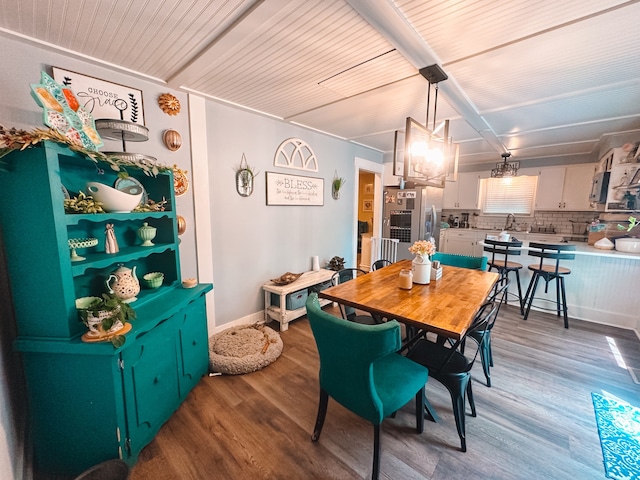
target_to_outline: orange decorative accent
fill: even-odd
[[[174,178],[174,190],[176,196],[180,196],[184,194],[188,191],[189,185],[187,174],[187,171],[180,169],[175,164],[173,168]]]
[[[158,103],[163,112],[167,114],[172,116],[176,115],[180,113],[181,107],[179,100],[173,95],[169,93],[165,93],[160,95],[158,99]]]

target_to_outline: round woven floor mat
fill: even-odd
[[[210,371],[226,374],[242,374],[256,371],[274,362],[282,354],[283,343],[278,332],[264,325],[256,324],[230,328],[210,337],[209,342]]]

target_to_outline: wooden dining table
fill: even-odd
[[[399,274],[401,269],[411,269],[411,260],[403,260],[319,292],[320,297],[345,305],[371,313],[375,318],[394,319],[407,325],[424,331],[433,332],[440,336],[457,339],[462,337],[471,324],[476,314],[485,301],[499,277],[498,273],[447,266],[443,266],[442,277],[425,285],[416,284],[409,290],[399,289]]]

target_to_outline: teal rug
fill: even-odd
[[[613,396],[592,393],[592,397],[604,460],[605,473],[607,477],[618,480],[640,480],[640,409],[633,406]]]

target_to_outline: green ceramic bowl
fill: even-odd
[[[144,275],[143,279],[147,287],[153,289],[158,288],[162,285],[164,278],[164,274],[161,272],[151,272]]]

